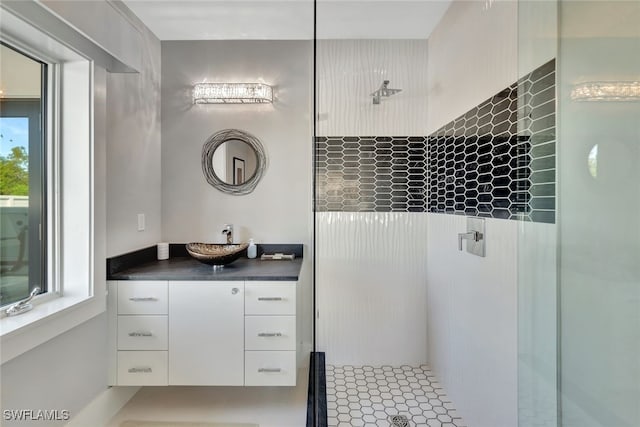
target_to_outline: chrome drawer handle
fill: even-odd
[[[281,297],[258,297],[258,301],[281,301],[284,299]]]
[[[283,335],[283,334],[279,332],[268,333],[264,332],[266,333],[258,333],[258,336],[261,337],[282,337]]]
[[[128,371],[130,373],[150,373],[152,372],[152,368],[150,367],[135,367],[133,368],[129,368]]]
[[[129,335],[131,337],[149,337],[153,336],[152,332],[129,332],[128,336]]]
[[[259,368],[258,371],[260,373],[278,373],[282,371],[282,369],[278,368]]]
[[[152,301],[157,301],[157,298],[153,297],[132,297],[128,299],[131,301],[137,302]]]

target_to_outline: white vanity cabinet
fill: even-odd
[[[168,283],[164,281],[109,281],[108,286],[108,320],[109,324],[108,339],[111,352],[109,372],[109,383],[115,385],[168,385]]]
[[[229,282],[219,281],[171,281],[169,285],[169,385],[215,385],[240,386],[244,384],[244,282],[233,281]]]
[[[287,386],[296,385],[296,282],[246,282],[245,291],[245,385],[250,386],[276,385]]]
[[[296,306],[297,282],[269,281],[108,281],[108,307],[110,362],[109,385],[140,385],[279,386],[294,386],[296,382],[297,361]]]

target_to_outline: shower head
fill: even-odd
[[[381,97],[389,97],[401,91],[403,89],[392,89],[388,88],[389,80],[384,80],[382,84],[379,89],[370,94],[373,98],[373,104],[379,104]]]

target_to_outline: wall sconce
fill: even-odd
[[[599,81],[597,82],[585,82],[574,85],[570,95],[571,99],[575,101],[640,101],[640,82],[636,81]]]
[[[193,88],[193,100],[194,104],[216,104],[227,103],[231,104],[246,103],[273,103],[273,91],[271,86],[260,83],[196,83]]]

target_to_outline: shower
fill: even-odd
[[[380,104],[381,97],[389,97],[397,93],[401,92],[402,89],[392,89],[388,88],[389,80],[384,80],[382,84],[378,90],[375,91],[369,95],[373,97],[373,104]]]

